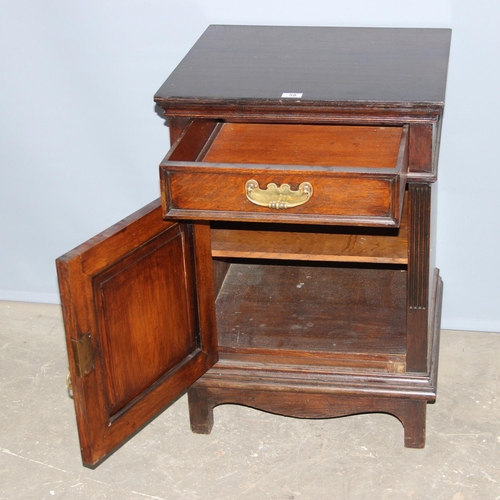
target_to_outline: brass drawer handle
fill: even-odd
[[[296,207],[304,204],[309,200],[313,193],[313,186],[308,182],[302,182],[297,191],[292,191],[289,184],[283,184],[279,187],[274,183],[269,183],[265,189],[260,189],[257,181],[252,179],[247,181],[245,185],[246,196],[249,201],[257,205],[275,209],[283,209]]]

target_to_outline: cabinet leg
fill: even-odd
[[[210,434],[213,426],[213,406],[209,401],[207,388],[203,388],[191,387],[188,391],[188,399],[191,429],[193,433],[204,434]]]
[[[404,428],[404,435],[405,447],[410,448],[424,448],[425,444],[426,428],[426,407],[427,403],[424,401],[406,401],[402,410],[402,411],[398,416],[402,423]]]

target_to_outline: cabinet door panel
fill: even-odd
[[[213,287],[207,286],[211,281],[209,226],[201,224],[193,226],[162,221],[159,201],[148,206],[57,260],[75,405],[84,464],[94,465],[181,393],[215,363],[217,357],[213,303]]]

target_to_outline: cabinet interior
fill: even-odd
[[[219,351],[222,360],[256,363],[271,363],[277,366],[290,365],[333,367],[343,370],[378,370],[404,373],[406,348],[407,272],[407,218],[404,204],[401,227],[397,228],[375,228],[295,225],[279,224],[212,223],[211,232],[214,273]]]

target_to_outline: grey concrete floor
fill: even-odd
[[[218,499],[222,500],[249,499],[303,500],[340,499],[500,499],[500,334],[447,331],[442,332],[438,402],[428,406],[427,445],[423,450],[404,449],[402,425],[393,417],[381,414],[363,415],[328,420],[302,420],[273,415],[242,407],[227,405],[216,408],[214,429],[209,437],[190,433],[186,397],[181,398],[95,470],[84,468],[81,463],[72,401],[65,388],[67,365],[60,308],[53,305],[0,302],[0,499]]]

